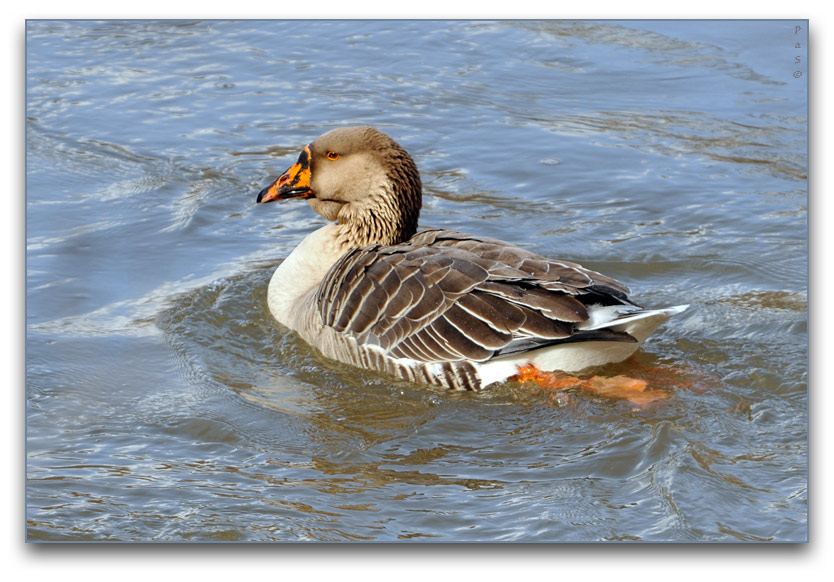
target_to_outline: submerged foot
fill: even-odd
[[[660,401],[668,399],[670,395],[668,391],[649,388],[648,381],[623,375],[619,375],[611,377],[593,376],[586,380],[560,372],[545,372],[531,365],[518,367],[519,373],[509,379],[521,382],[534,382],[545,388],[561,391],[570,388],[577,388],[596,395],[618,400],[625,400],[634,405],[642,407]]]

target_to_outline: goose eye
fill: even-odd
[[[326,153],[326,157],[330,160],[335,160],[339,158],[340,154],[336,152],[330,151]]]

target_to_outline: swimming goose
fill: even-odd
[[[351,365],[390,373],[406,380],[474,391],[512,377],[524,366],[569,372],[626,359],[669,317],[684,310],[686,306],[652,310],[641,309],[627,297],[628,290],[622,283],[572,262],[549,259],[502,241],[438,228],[416,233],[423,192],[420,177],[412,157],[388,136],[370,126],[331,130],[303,148],[296,163],[257,195],[257,203],[294,198],[305,199],[315,212],[331,222],[305,237],[275,271],[268,286],[268,306],[274,318],[330,358]]]

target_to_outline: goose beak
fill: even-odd
[[[309,161],[311,156],[308,144],[300,154],[297,162],[257,195],[257,203],[264,203],[276,200],[281,200],[293,198],[309,199],[315,197],[310,185],[311,174]]]

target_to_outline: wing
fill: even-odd
[[[571,262],[548,259],[526,250],[494,239],[480,238],[445,230],[432,230],[419,233],[405,244],[359,248],[349,253],[334,265],[322,283],[317,296],[317,305],[324,324],[365,344],[378,346],[394,357],[426,362],[470,360],[485,361],[499,354],[525,351],[553,343],[605,338],[633,341],[628,335],[606,330],[583,331],[576,328],[588,319],[588,305],[632,304],[627,299],[627,288],[619,282]]]

